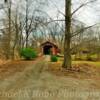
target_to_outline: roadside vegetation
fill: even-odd
[[[36,51],[31,48],[23,48],[22,50],[21,48],[20,55],[20,56],[27,60],[31,60],[36,58],[37,56],[37,55]]]

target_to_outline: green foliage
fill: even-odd
[[[57,56],[52,55],[51,58],[52,63],[53,62],[57,62],[58,60]]]
[[[37,57],[37,53],[31,48],[24,48],[22,49],[21,50],[20,55],[27,60],[29,60],[33,59]]]

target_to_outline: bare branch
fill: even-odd
[[[88,29],[98,24],[95,24],[87,27],[85,27],[83,28],[78,31],[77,31],[73,33],[71,33],[74,35],[71,35],[71,39],[72,38],[76,36],[82,32],[83,32]],[[75,33],[77,34],[73,34]]]
[[[89,1],[80,5],[76,10],[72,12],[71,16],[72,16],[79,10],[83,7],[91,3],[93,3],[98,0],[92,0],[90,1]]]

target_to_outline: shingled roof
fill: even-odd
[[[47,41],[43,43],[42,42],[41,46],[47,45],[51,45],[57,48],[59,47],[54,43],[49,41]]]

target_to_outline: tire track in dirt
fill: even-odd
[[[10,79],[8,79],[9,83],[9,85],[2,84],[2,86],[6,88],[4,88],[5,92],[12,93],[19,93],[14,97],[1,97],[0,100],[92,100],[88,96],[88,95],[82,98],[78,98],[80,99],[74,97],[72,98],[65,98],[63,94],[69,91],[70,92],[74,90],[77,92],[75,93],[85,93],[85,91],[91,91],[92,89],[96,89],[97,91],[97,87],[95,87],[95,80],[89,79],[79,79],[64,77],[57,76],[47,71],[46,70],[48,66],[48,64],[45,59],[45,57],[42,57],[40,60],[35,63],[29,66],[23,72],[18,75],[20,76],[14,76]],[[48,95],[47,97],[44,97],[44,95],[38,95],[46,92],[50,94],[54,93],[54,95],[52,96]],[[61,93],[59,97],[59,91],[64,90],[62,95]],[[40,91],[36,92],[39,94],[37,95],[32,95],[38,90]],[[98,100],[100,99],[96,99],[94,96],[94,100]],[[92,85],[90,84],[94,84],[94,86]]]
[[[14,74],[16,75],[13,75],[13,76],[6,79],[2,81],[1,79],[0,84],[0,92],[2,96],[2,92],[8,92],[9,93],[11,91],[16,91],[16,90],[21,88],[30,83],[27,82],[34,80],[37,80],[39,77],[43,69],[45,61],[44,63],[44,57],[43,57],[38,60],[32,65],[27,67],[24,71],[20,73],[20,72]],[[3,100],[3,98],[1,99]]]

